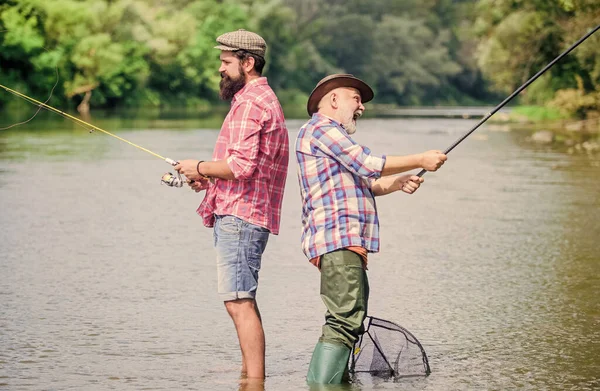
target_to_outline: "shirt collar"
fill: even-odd
[[[316,111],[313,115],[313,119],[317,118],[316,119],[328,121],[335,125],[337,127],[344,131],[343,132],[349,136],[343,124],[332,118],[326,115],[322,114]]]
[[[245,85],[242,89],[235,94],[232,100],[232,104],[236,99],[238,99],[248,91],[253,88],[257,86],[269,84],[267,82],[267,78],[265,77],[260,77],[255,79],[254,79],[247,83]]]

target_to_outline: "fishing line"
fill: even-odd
[[[55,65],[56,81],[50,92],[49,96],[43,103],[37,100],[1,84],[0,87],[11,94],[16,96],[38,107],[35,113],[28,120],[16,123],[9,126],[0,128],[0,131],[8,129],[25,124],[31,121],[38,115],[42,108],[44,108],[72,121],[89,131],[90,133],[96,130],[113,137],[163,160],[174,167],[178,162],[169,158],[166,158],[148,149],[127,140],[103,129],[89,123],[55,108],[47,104],[51,99],[60,79],[59,76],[58,65]],[[182,187],[184,182],[178,171],[175,176],[171,172],[163,174],[160,182],[172,187]],[[0,34],[10,30],[0,30]],[[46,52],[50,52],[47,48],[42,47]]]
[[[542,69],[522,85],[489,113],[472,128],[457,140],[443,152],[447,154],[455,148],[459,144],[484,123],[494,114],[504,106],[517,95],[561,59],[569,53],[598,30],[600,28],[600,24],[586,34]],[[427,171],[423,169],[416,176],[422,177]]]
[[[148,149],[129,141],[110,132],[89,123],[44,103],[1,84],[0,87],[8,92],[30,103],[58,114],[73,121],[77,124],[91,131],[96,130],[122,141],[136,148],[146,152],[165,161],[172,166],[178,165],[178,162],[172,159],[164,157]],[[161,178],[161,182],[172,187],[182,187],[185,182],[181,177],[178,171],[175,175],[166,172]]]
[[[7,127],[1,128],[0,127],[0,131],[12,128],[21,125],[25,124],[29,122],[34,119],[41,110],[42,108],[40,105],[37,110],[32,117],[25,121],[14,124]],[[59,66],[55,65],[56,79],[56,81],[50,92],[48,99],[44,102],[45,104],[49,102],[52,96],[54,91],[57,86],[59,81],[59,76],[58,67]],[[49,50],[44,47],[42,48],[47,51],[49,54]],[[0,32],[5,32],[9,30],[7,30],[0,30]]]
[[[49,110],[71,120],[89,129],[96,130],[113,137],[128,144],[170,163],[171,159],[166,158],[154,152],[129,141],[114,134],[80,119],[55,108],[19,92],[1,84],[0,87],[4,89],[8,92],[21,98],[33,104]]]

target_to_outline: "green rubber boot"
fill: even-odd
[[[347,369],[350,353],[350,349],[344,345],[325,342],[318,342],[314,350],[309,367],[307,378],[307,383],[312,384],[341,384],[343,379],[344,374]]]

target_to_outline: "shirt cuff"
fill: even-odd
[[[227,163],[235,178],[241,180],[247,179],[251,176],[252,172],[249,168],[241,164],[237,158],[233,156],[229,156],[226,160]]]
[[[364,161],[364,167],[371,171],[373,175],[368,175],[369,177],[373,177],[377,178],[381,177],[381,174],[386,161],[386,154],[381,157],[370,155]]]

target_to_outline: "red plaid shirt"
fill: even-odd
[[[248,222],[265,228],[276,235],[279,231],[282,201],[287,173],[289,154],[288,134],[282,109],[276,96],[269,86],[265,77],[261,77],[246,84],[232,99],[230,110],[224,121],[213,152],[213,161],[226,159],[228,165],[235,176],[236,180],[215,179],[206,191],[205,197],[196,212],[202,217],[205,226],[213,227],[215,219],[214,215],[232,215]]]

